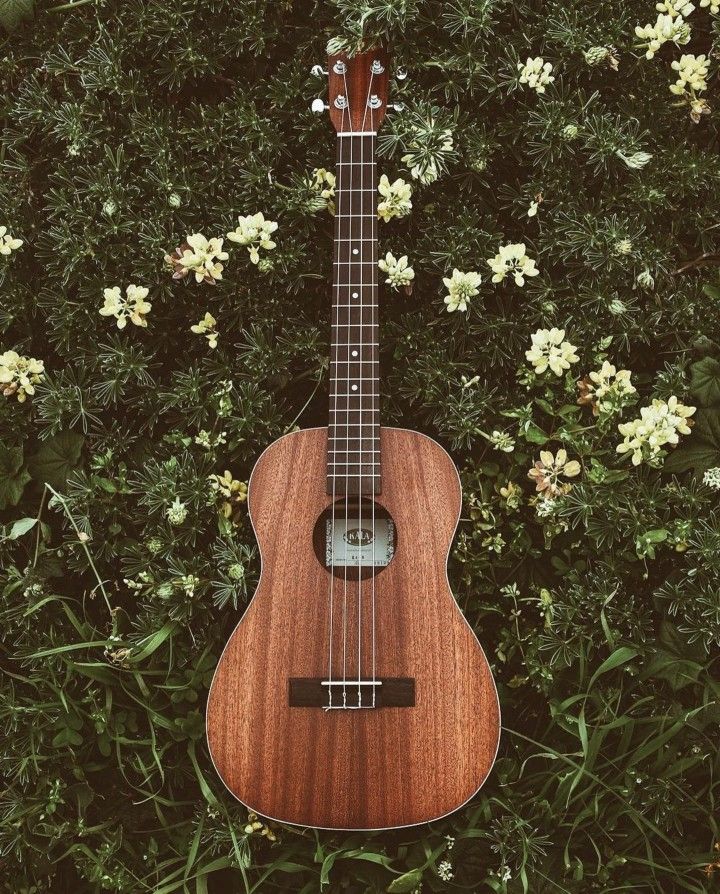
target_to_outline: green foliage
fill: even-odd
[[[4,782],[0,826],[2,892],[155,892],[296,891],[705,892],[717,885],[718,651],[720,644],[720,516],[708,469],[720,466],[720,290],[717,62],[720,25],[707,6],[691,12],[689,45],[665,44],[651,61],[636,46],[634,26],[656,21],[655,4],[406,0],[300,3],[259,0],[78,0],[73,4],[39,5],[33,23],[6,17],[30,4],[0,3],[0,24],[20,27],[0,39],[0,225],[25,244],[0,258],[0,350],[43,360],[46,374],[24,401],[4,381],[0,398],[1,723]],[[204,700],[220,651],[257,581],[260,563],[239,487],[265,445],[294,426],[322,425],[326,409],[332,219],[308,181],[314,167],[333,167],[333,130],[308,112],[319,83],[308,74],[329,40],[349,48],[383,38],[412,76],[393,90],[406,109],[389,116],[380,138],[380,172],[413,182],[412,214],[379,226],[381,253],[407,254],[415,272],[412,294],[382,292],[383,421],[428,431],[453,451],[464,481],[465,508],[449,566],[454,592],[486,648],[499,685],[505,728],[496,768],[480,795],[446,821],[385,834],[339,834],[263,825],[231,799],[213,772],[203,738]],[[172,280],[162,258],[194,232],[220,237],[258,210],[280,226],[256,265],[242,246],[232,245],[218,284]],[[633,467],[617,429],[653,402],[673,398],[697,408],[694,428]],[[709,112],[693,124],[687,103],[668,91],[681,52],[709,56]],[[535,372],[524,356],[536,329],[563,328],[578,357],[562,374]],[[147,328],[99,315],[105,288],[148,287]],[[488,260],[506,243],[523,243],[541,273],[519,288],[510,277],[493,285]],[[467,312],[445,313],[443,279],[455,269],[483,274]],[[588,389],[604,361],[632,372],[633,392],[612,391],[601,407]],[[518,63],[539,55],[553,66],[554,80],[542,94],[519,82]],[[543,450],[559,463],[552,498],[527,477]],[[208,312],[217,320],[218,347],[190,329]],[[223,493],[209,481],[227,470],[236,489]]]

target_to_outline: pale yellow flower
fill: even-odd
[[[0,390],[4,396],[9,397],[16,395],[17,401],[21,403],[25,402],[27,396],[35,394],[35,385],[42,381],[44,377],[44,364],[42,360],[20,355],[13,349],[0,354]]]
[[[218,343],[219,334],[216,329],[217,321],[208,311],[198,323],[191,326],[190,328],[193,333],[205,335],[208,341],[208,345],[212,349],[216,348]]]
[[[262,212],[251,215],[238,217],[238,225],[235,230],[227,233],[227,238],[231,241],[247,247],[253,264],[257,264],[260,258],[259,249],[270,250],[275,249],[276,243],[269,237],[278,229],[278,225],[275,221],[266,220]]]
[[[458,310],[462,312],[467,311],[469,299],[479,293],[478,287],[481,282],[481,276],[476,272],[462,272],[455,268],[451,277],[442,278],[449,294],[443,299],[449,313]]]
[[[149,292],[147,288],[132,284],[126,286],[126,293],[123,297],[120,287],[106,288],[103,293],[104,303],[99,313],[104,316],[112,316],[116,318],[118,328],[122,330],[126,327],[128,320],[137,326],[146,327],[147,323],[146,317],[153,305],[145,300]]]
[[[536,374],[543,374],[549,367],[556,376],[561,376],[571,365],[579,360],[575,346],[565,340],[565,330],[553,327],[549,330],[545,329],[538,329],[531,337],[532,346],[526,353],[526,359],[532,363]]]

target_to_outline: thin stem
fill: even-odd
[[[45,487],[50,491],[62,506],[67,517],[70,521],[77,535],[80,544],[86,555],[87,560],[95,576],[108,608],[111,616],[113,612],[106,589],[94,563],[92,556],[86,543],[83,539],[83,532],[81,532],[63,496],[56,491],[51,485],[45,482]]]

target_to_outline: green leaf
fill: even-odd
[[[68,475],[78,466],[84,439],[81,435],[69,431],[59,433],[42,444],[38,451],[28,462],[28,468],[33,479],[42,484],[47,483],[57,490],[63,488],[67,480]]]
[[[8,539],[13,540],[17,539],[22,536],[34,527],[37,522],[37,518],[26,517],[21,519],[20,519],[14,523],[8,536]]]
[[[524,433],[525,439],[529,442],[534,443],[539,445],[543,445],[547,443],[549,439],[541,429],[534,423],[530,421]]]
[[[701,406],[708,407],[720,404],[720,361],[713,357],[706,357],[690,365],[691,375],[690,391],[697,399]]]
[[[23,451],[22,447],[9,448],[4,445],[0,444],[0,509],[17,505],[19,501],[26,483],[30,480],[30,476],[23,467]]]
[[[701,474],[708,469],[720,465],[720,409],[700,409],[695,416],[695,424],[690,435],[684,436],[684,441],[665,459],[664,470],[671,473],[679,473],[694,469],[697,474]]]
[[[19,25],[22,20],[32,18],[33,12],[34,0],[0,0],[0,23],[7,31],[11,31]]]
[[[588,691],[592,689],[594,683],[601,675],[622,665],[630,661],[637,656],[638,651],[629,647],[620,647],[611,654],[600,666],[593,675],[588,686]]]
[[[422,881],[423,873],[422,869],[416,868],[394,879],[385,890],[390,894],[406,894],[416,889]]]

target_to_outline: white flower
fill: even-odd
[[[579,358],[575,352],[577,348],[565,339],[565,330],[554,328],[549,329],[539,329],[531,337],[532,345],[530,350],[526,351],[526,358],[533,364],[536,374],[543,374],[549,367],[556,376],[561,376],[564,371],[569,369],[571,364],[577,362]]]
[[[626,402],[626,398],[637,392],[631,382],[631,372],[627,370],[619,370],[605,359],[600,370],[591,372],[588,376],[578,382],[579,393],[578,404],[592,406],[593,414],[597,416],[601,413],[610,413],[621,409]]]
[[[670,67],[678,73],[678,78],[675,84],[669,86],[670,91],[676,95],[683,95],[689,91],[697,93],[707,90],[707,77],[709,69],[709,61],[704,54],[698,56],[691,54],[683,54],[679,60],[674,60]]]
[[[489,440],[495,450],[507,453],[513,452],[515,448],[515,441],[511,436],[504,432],[497,430],[493,430]]]
[[[544,62],[543,57],[528,57],[525,64],[518,62],[518,69],[520,72],[520,84],[526,84],[540,94],[545,92],[546,85],[553,83],[555,78],[551,73],[554,67],[548,62]]]
[[[526,214],[530,218],[535,217],[537,214],[539,203],[537,200],[533,200],[530,204]]]
[[[710,14],[717,15],[720,11],[720,0],[700,0],[700,5],[703,9],[709,7]]]
[[[186,505],[180,501],[179,497],[175,497],[174,502],[166,509],[166,516],[171,525],[177,526],[182,524],[186,519],[188,512]]]
[[[0,390],[4,396],[9,397],[16,394],[18,402],[23,403],[27,396],[35,393],[35,385],[42,381],[44,377],[44,362],[31,357],[21,356],[12,349],[0,354]]]
[[[714,490],[720,490],[720,467],[716,467],[706,470],[703,476],[703,484]]]
[[[447,860],[443,860],[438,864],[437,869],[439,877],[444,881],[449,881],[453,879],[454,875],[452,864]]]
[[[690,105],[690,117],[697,124],[702,115],[709,113],[710,109],[705,99],[697,95],[707,90],[707,78],[709,70],[709,61],[705,55],[683,54],[680,59],[672,62],[671,66],[678,74],[677,81],[669,86],[670,91],[674,94],[683,98]]]
[[[695,8],[693,4],[687,0],[664,0],[664,2],[656,2],[656,11],[667,14],[672,18],[674,18],[680,15],[686,17],[690,15]]]
[[[117,320],[117,327],[122,330],[126,327],[129,319],[135,326],[146,327],[147,323],[145,316],[151,310],[152,304],[144,300],[150,291],[146,288],[131,284],[126,287],[126,295],[122,296],[120,288],[116,287],[103,289],[104,303],[99,313],[104,316],[114,316]]]
[[[203,334],[207,338],[209,347],[214,350],[217,346],[219,335],[216,328],[217,320],[207,311],[203,318],[196,324],[190,327],[191,331],[196,334]]]
[[[618,453],[632,452],[632,464],[636,466],[645,461],[652,465],[658,465],[665,453],[662,448],[666,445],[674,446],[678,443],[680,434],[689,434],[691,423],[687,421],[695,412],[697,408],[683,405],[675,396],[671,396],[668,401],[654,399],[651,405],[640,409],[641,416],[629,422],[618,424],[618,430],[625,440],[616,447]]]
[[[643,41],[639,46],[646,49],[645,58],[652,59],[661,46],[668,41],[672,41],[678,46],[686,44],[690,41],[690,26],[684,20],[682,15],[673,16],[660,13],[657,18],[655,25],[636,26],[635,35]]]
[[[268,220],[266,221],[262,212],[251,215],[238,217],[238,225],[235,230],[227,233],[227,238],[231,241],[247,247],[249,252],[252,263],[257,264],[259,260],[259,249],[270,250],[275,248],[276,244],[270,237],[278,228],[278,223]]]
[[[325,207],[332,215],[335,211],[335,205],[334,201],[336,181],[336,175],[324,168],[315,168],[312,173],[312,177],[309,182],[310,187],[325,201],[319,203],[318,207],[311,210],[318,210]]]
[[[213,285],[222,278],[223,265],[218,262],[229,259],[228,253],[223,250],[223,238],[217,238],[207,239],[201,232],[186,236],[186,242],[174,250],[173,254],[165,256],[165,260],[173,271],[173,279],[181,279],[189,274],[193,274],[197,283],[204,282]]]
[[[378,187],[378,191],[383,198],[378,205],[378,215],[385,223],[393,218],[400,218],[410,214],[412,207],[411,197],[412,193],[412,186],[400,177],[391,184],[386,174],[382,174]]]
[[[390,252],[387,252],[385,258],[378,261],[378,265],[381,270],[388,275],[385,282],[391,286],[394,290],[409,286],[415,275],[412,267],[408,265],[408,258],[405,254],[398,259]]]
[[[0,255],[9,256],[13,251],[18,249],[24,244],[23,240],[12,237],[9,233],[6,226],[0,226]]]
[[[464,272],[454,269],[451,277],[443,277],[443,282],[449,293],[444,299],[448,312],[452,312],[456,310],[466,311],[469,299],[478,294],[478,287],[481,282],[481,276],[476,271]]]
[[[497,283],[503,281],[506,275],[511,274],[516,284],[521,287],[525,284],[525,277],[533,277],[539,274],[534,261],[526,255],[526,247],[524,243],[510,244],[500,247],[497,256],[486,260],[493,272],[492,282]]]

